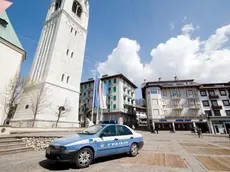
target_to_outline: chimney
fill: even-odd
[[[175,81],[177,80],[177,76],[174,77]]]
[[[158,81],[161,81],[161,77],[160,78],[159,76]]]

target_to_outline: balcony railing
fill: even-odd
[[[190,99],[197,99],[199,96],[196,94],[190,94],[192,95],[187,95],[187,98]]]
[[[201,105],[200,107],[200,104],[189,104],[189,108],[192,109],[200,109]]]
[[[217,110],[223,109],[222,108],[222,106],[220,105],[214,105],[216,106],[212,105],[212,109]]]
[[[209,95],[209,98],[212,99],[218,99],[219,97],[219,95]]]
[[[181,99],[181,95],[171,95],[171,99]]]
[[[183,105],[173,105],[173,109],[183,110],[182,109],[184,108]]]

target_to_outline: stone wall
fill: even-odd
[[[26,146],[29,147],[33,148],[33,150],[37,150],[42,151],[40,150],[45,150],[45,148],[49,146],[50,142],[51,142],[55,139],[57,138],[55,137],[24,137],[26,138],[22,138],[22,140],[25,144],[26,142]]]

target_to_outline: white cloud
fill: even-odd
[[[230,60],[230,49],[223,46],[229,41],[230,25],[224,26],[216,30],[217,31],[206,40],[201,40],[198,38],[192,38],[190,34],[193,29],[192,25],[188,27],[182,27],[191,29],[184,29],[183,34],[179,35],[176,37],[171,38],[164,43],[160,43],[157,47],[153,48],[151,52],[152,59],[149,63],[143,64],[139,55],[140,46],[137,41],[126,38],[121,38],[117,46],[109,56],[107,60],[98,64],[97,69],[101,74],[113,74],[122,73],[129,78],[139,86],[143,81],[144,79],[151,80],[156,80],[160,77],[164,80],[173,79],[175,73],[181,79],[188,79],[193,78],[200,82],[225,82],[229,80],[230,74],[229,68]]]
[[[194,31],[195,29],[192,24],[187,24],[183,26],[181,30],[182,33],[184,34],[188,34]]]
[[[173,22],[170,22],[169,26],[170,24],[170,29],[173,30],[175,29],[175,24]]]

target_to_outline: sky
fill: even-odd
[[[230,46],[229,42],[230,26],[230,0],[195,0],[191,1],[185,0],[89,0],[90,6],[90,16],[82,77],[83,82],[92,76],[92,70],[96,70],[101,74],[113,74],[122,73],[138,86],[146,79],[148,81],[158,80],[159,76],[163,80],[172,80],[175,75],[180,79],[194,79],[198,82],[228,82],[230,77],[230,71],[228,70],[230,62]],[[51,0],[23,0],[23,2],[18,0],[12,0],[13,4],[7,11],[8,15],[21,42],[27,53],[27,60],[23,63],[21,71],[23,75],[28,75],[30,70],[43,24]]]

